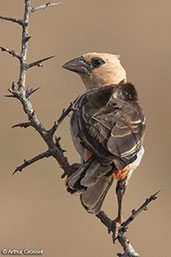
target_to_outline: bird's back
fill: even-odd
[[[71,118],[71,130],[74,137],[78,144],[92,152],[103,166],[109,164],[113,161],[117,169],[122,169],[135,160],[142,144],[145,128],[145,119],[141,109],[137,102],[137,94],[134,86],[130,83],[122,83],[119,85],[113,85],[89,90],[78,99],[75,105],[75,110]]]

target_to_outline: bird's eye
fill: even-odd
[[[104,63],[106,63],[100,58],[92,58],[91,62],[94,68],[96,68],[100,66]]]

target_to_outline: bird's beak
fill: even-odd
[[[66,69],[77,73],[84,74],[88,74],[89,72],[88,65],[84,59],[84,57],[82,56],[71,60],[63,65],[62,67]]]

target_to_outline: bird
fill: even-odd
[[[70,129],[74,145],[81,158],[81,164],[72,164],[73,170],[72,175],[67,178],[66,182],[67,190],[71,193],[76,193],[80,195],[80,199],[83,206],[88,212],[98,216],[106,195],[114,180],[117,180],[116,191],[118,205],[117,216],[114,221],[118,229],[123,221],[122,208],[122,200],[129,180],[133,172],[139,165],[144,153],[143,143],[146,125],[146,120],[143,111],[138,102],[138,95],[135,86],[127,80],[126,72],[120,61],[120,56],[111,54],[91,52],[64,63],[63,68],[76,73],[80,76],[85,86],[85,92],[75,100],[70,121]]]

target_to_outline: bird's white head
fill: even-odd
[[[126,72],[124,68],[122,66],[119,59],[119,56],[117,55],[102,53],[87,53],[80,57],[71,60],[63,65],[63,68],[70,70],[79,74],[86,87],[87,91],[89,89],[96,88],[113,84],[117,84],[122,81],[126,82]]]

